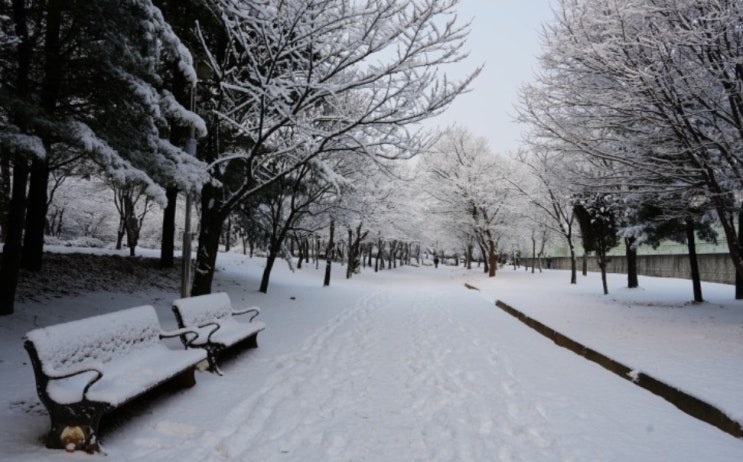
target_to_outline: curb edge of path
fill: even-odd
[[[601,366],[626,380],[630,381],[664,399],[685,413],[709,424],[737,438],[743,438],[743,426],[716,407],[642,372],[637,371],[573,340],[536,320],[500,300],[496,300],[495,305],[546,337],[552,340],[557,345],[570,350],[579,355]]]

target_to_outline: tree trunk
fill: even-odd
[[[597,250],[597,257],[600,269],[604,295],[608,295],[608,288],[606,268],[607,266],[607,260],[605,251],[602,247],[600,250]]]
[[[7,242],[8,210],[11,194],[11,179],[10,154],[6,151],[2,151],[0,148],[0,241]]]
[[[0,315],[11,315],[14,311],[14,304],[22,253],[23,226],[25,221],[26,205],[26,190],[29,172],[28,162],[23,153],[15,153],[13,160],[13,176],[11,195],[8,207],[7,222],[4,231],[6,238],[4,242],[2,265],[0,269]],[[17,60],[16,91],[21,98],[28,97],[30,92],[29,83],[30,63],[33,58],[32,43],[28,36],[27,13],[25,0],[13,0],[13,18],[15,25],[15,34],[20,40],[17,46]],[[23,118],[14,113],[11,118],[23,130]]]
[[[584,251],[582,262],[582,274],[583,276],[587,276],[587,253]]]
[[[175,234],[175,222],[177,201],[178,191],[177,187],[171,186],[166,189],[167,204],[163,214],[161,242],[160,265],[163,268],[170,268],[174,267]]]
[[[222,225],[222,221],[217,219],[205,220],[202,218],[199,234],[195,270],[193,276],[193,280],[191,294],[192,296],[208,294],[211,293],[211,289],[217,256],[219,249],[219,242]]]
[[[227,218],[226,223],[226,228],[224,232],[224,239],[225,252],[229,252],[231,248],[231,244],[232,224],[231,216],[230,214]]]
[[[348,241],[349,245],[348,254],[348,263],[346,271],[346,278],[349,279],[351,278],[353,270],[354,270],[352,261],[355,259],[354,250],[352,243],[353,239],[353,231],[349,226],[347,230],[348,234]]]
[[[160,266],[164,268],[170,268],[175,267],[176,219],[178,192],[178,186],[172,185],[166,188],[167,205],[164,211],[162,228]],[[183,73],[179,71],[180,62],[174,59],[170,62],[171,72],[171,91],[177,101],[185,107],[189,107],[190,101],[190,87],[187,83]],[[190,149],[191,146],[188,141],[190,137],[190,127],[173,126],[170,133],[170,141],[175,146],[181,146],[185,149]],[[187,205],[190,205],[190,201],[186,200]],[[182,255],[184,259],[190,257]],[[190,191],[184,191],[187,195]]]
[[[686,234],[688,251],[693,289],[693,293],[694,301],[699,303],[703,302],[701,281],[695,244],[695,226],[694,222],[691,218],[687,218],[685,230]],[[736,271],[736,294],[737,296],[738,274]]]
[[[721,198],[723,194],[717,195],[713,194],[711,198],[717,214],[719,223],[723,230],[731,259],[737,271],[743,272],[743,244],[741,244],[739,236],[735,229],[734,217],[730,214],[727,206]]]
[[[545,255],[545,249],[547,242],[546,233],[542,235],[542,237],[540,246],[540,250],[538,254],[539,268],[540,273],[544,272],[543,271]]]
[[[570,284],[577,284],[577,259],[575,249],[573,244],[572,239],[568,239],[570,253],[571,263],[571,279]]]
[[[489,275],[490,269],[490,264],[489,260],[488,251],[485,247],[484,243],[478,238],[478,245],[483,262],[483,272]],[[480,263],[478,262],[478,268]]]
[[[270,278],[270,274],[274,265],[276,259],[280,253],[280,250],[285,242],[289,232],[289,230],[296,217],[294,213],[290,213],[283,225],[280,228],[278,223],[275,223],[272,229],[272,234],[270,238],[269,246],[270,246],[266,265],[264,269],[259,291],[263,293],[267,293]]]
[[[736,267],[736,278],[735,295],[735,299],[743,299],[743,273],[739,267]],[[743,248],[743,210],[738,213],[738,234],[737,232],[738,243],[741,248]]]
[[[330,285],[331,272],[332,260],[332,255],[334,247],[334,235],[335,225],[334,220],[331,220],[330,225],[329,237],[329,241],[326,250],[326,265],[323,286],[326,287]]]
[[[536,253],[536,238],[533,230],[532,233],[531,239],[532,243],[532,264],[531,273],[534,274],[536,269],[536,262],[537,258]]]
[[[378,241],[377,252],[375,262],[374,271],[377,272],[380,270],[380,260],[382,252],[382,241],[380,238]]]
[[[191,292],[192,296],[210,294],[219,247],[223,224],[226,217],[221,208],[221,204],[213,203],[218,201],[217,196],[220,190],[207,183],[202,190],[201,203],[201,216],[195,268]]]
[[[269,285],[270,275],[276,259],[278,255],[278,246],[274,246],[272,245],[267,256],[266,262],[260,283],[259,292],[266,294]]]
[[[0,315],[8,315],[13,314],[15,297],[21,260],[22,246],[23,226],[26,208],[26,187],[29,173],[27,161],[23,155],[19,154],[14,157],[13,182],[12,193],[8,211],[7,238],[3,247],[2,265],[0,269]]]
[[[116,250],[121,250],[122,248],[123,242],[123,238],[125,234],[125,223],[123,217],[120,217],[120,221],[119,226],[117,230],[117,239],[115,247]]]
[[[21,264],[24,268],[34,271],[38,271],[42,268],[44,236],[47,207],[47,191],[49,175],[49,159],[52,143],[47,135],[43,141],[47,156],[42,159],[35,157],[31,164],[27,205]],[[40,104],[47,117],[51,118],[55,115],[61,79],[60,52],[60,35],[62,8],[63,0],[49,0],[46,9],[46,27],[44,39],[44,75],[41,87]]]
[[[357,226],[355,238],[353,236],[353,231],[349,226],[348,231],[348,240],[349,244],[348,255],[347,279],[350,279],[354,273],[358,271],[361,265],[361,260],[363,259],[361,249],[361,242],[369,232],[367,231],[362,234],[362,223]]]
[[[305,249],[304,242],[301,238],[296,238],[297,242],[298,253],[298,257],[297,268],[298,270],[302,268],[303,260],[305,257]]]
[[[315,236],[315,247],[314,245],[315,250],[314,254],[315,268],[316,270],[319,269],[319,265],[320,245],[320,240],[318,236]]]
[[[639,287],[638,271],[637,266],[637,251],[634,246],[635,238],[625,238],[625,252],[627,264],[628,288],[635,288]]]
[[[488,277],[495,277],[497,269],[497,258],[494,240],[490,239],[488,245],[489,245],[488,254],[489,265],[489,270]]]
[[[130,194],[125,194],[122,201],[124,211],[125,219],[124,223],[129,251],[130,256],[135,256],[135,250],[138,243],[139,231],[139,223],[136,216],[135,204]]]
[[[129,255],[133,257],[135,253],[136,246],[138,245],[139,231],[139,223],[135,216],[130,216],[126,222],[126,227],[127,245],[129,249]]]
[[[26,214],[21,266],[26,269],[33,271],[39,271],[42,266],[44,235],[44,231],[46,223],[47,201],[47,190],[49,174],[49,167],[47,159],[34,158],[31,164]],[[48,153],[50,147],[45,143]]]

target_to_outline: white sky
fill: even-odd
[[[447,69],[447,74],[456,78],[480,64],[485,64],[484,70],[472,85],[472,91],[459,97],[445,113],[434,120],[432,124],[443,127],[456,123],[470,130],[474,135],[486,137],[493,152],[502,153],[514,150],[518,147],[523,128],[513,120],[516,113],[514,106],[517,102],[519,87],[530,80],[537,67],[536,57],[540,51],[541,23],[552,18],[549,0],[461,0],[458,8],[460,21],[472,20],[468,44],[471,56],[459,66],[463,69]]]

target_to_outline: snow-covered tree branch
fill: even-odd
[[[280,1],[214,0],[215,8],[221,12],[225,39],[217,44],[203,33],[202,45],[214,74],[209,101],[205,103],[212,121],[209,140],[201,154],[212,166],[211,173],[219,182],[204,190],[201,231],[194,293],[208,292],[216,254],[214,234],[218,234],[223,220],[240,202],[281,179],[286,174],[323,155],[339,156],[357,153],[376,159],[400,159],[412,157],[430,145],[432,138],[416,124],[440,113],[465,89],[480,71],[475,70],[461,81],[453,82],[445,78],[445,66],[465,58],[464,46],[468,25],[459,23],[454,12],[457,0],[422,0],[413,2],[394,0],[369,0],[358,2],[335,0],[302,0]],[[226,182],[227,172],[241,171],[241,179],[232,174]],[[280,164],[283,169],[263,168]]]

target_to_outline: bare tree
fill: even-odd
[[[130,256],[134,256],[140,233],[145,218],[149,211],[151,211],[155,204],[145,193],[146,187],[142,185],[129,183],[123,185],[119,185],[112,181],[108,181],[108,184],[114,193],[114,203],[119,215],[119,228],[117,234],[117,239],[116,248],[121,250],[123,237],[126,235]]]
[[[734,1],[705,2],[664,0],[650,2],[638,0],[561,0],[558,5],[554,22],[545,28],[545,52],[541,60],[543,71],[525,93],[523,114],[536,129],[535,140],[543,147],[570,155],[579,154],[592,163],[598,174],[583,179],[593,191],[634,196],[653,195],[673,202],[672,210],[681,210],[699,202],[700,189],[709,209],[714,210],[725,235],[732,261],[740,273],[743,268],[743,252],[735,228],[735,221],[741,209],[739,194],[743,181],[741,165],[743,148],[743,89],[740,84],[740,48],[743,43],[739,26],[743,20],[743,5]]]
[[[566,180],[569,176],[565,171],[564,156],[557,152],[544,150],[537,147],[531,151],[522,151],[517,155],[517,159],[526,166],[534,181],[526,182],[519,182],[508,179],[515,189],[524,195],[532,205],[549,218],[544,224],[564,238],[570,252],[571,266],[570,284],[577,284],[577,266],[574,229],[575,225],[575,216],[572,201],[573,192],[571,182]]]
[[[476,138],[465,129],[453,128],[445,132],[434,150],[425,156],[421,166],[424,172],[422,176],[425,185],[421,187],[432,200],[431,213],[441,217],[452,226],[463,236],[465,243],[465,256],[468,267],[471,263],[473,250],[475,245],[487,252],[487,262],[489,277],[495,277],[498,241],[508,215],[509,203],[513,190],[505,179],[509,176],[509,159],[491,153],[484,139]]]
[[[475,71],[460,82],[451,82],[440,73],[444,65],[462,60],[468,26],[457,24],[453,11],[458,0],[370,0],[362,3],[340,0],[240,1],[212,0],[215,10],[221,13],[228,39],[218,43],[204,35],[202,43],[214,76],[213,97],[205,106],[211,110],[210,133],[200,154],[211,165],[210,172],[217,181],[203,188],[199,247],[192,293],[198,294],[210,292],[222,224],[228,215],[243,201],[280,180],[283,176],[322,155],[341,156],[353,152],[380,158],[407,158],[419,152],[432,141],[426,133],[413,129],[416,123],[440,113],[464,90],[480,71]],[[277,164],[279,158],[284,167],[278,170],[263,167]],[[239,177],[229,172],[240,172]]]

